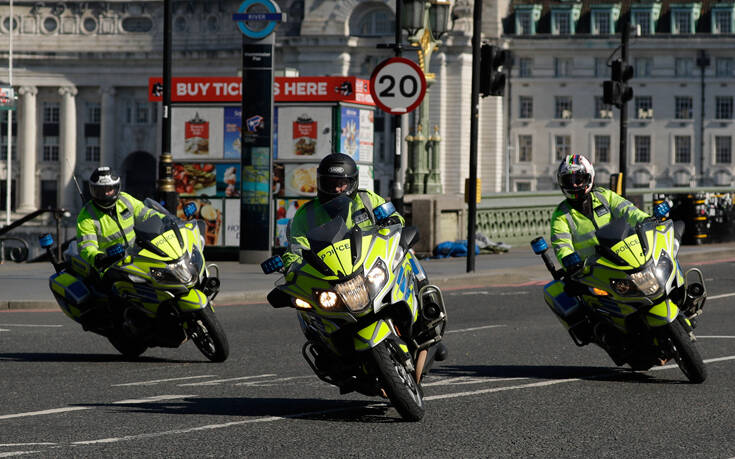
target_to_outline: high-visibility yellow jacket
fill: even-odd
[[[636,207],[631,202],[610,190],[601,187],[597,187],[591,191],[593,221],[572,206],[566,199],[556,207],[551,219],[551,242],[557,257],[561,263],[564,257],[576,251],[583,260],[595,253],[595,247],[598,243],[594,231],[607,224],[614,218],[625,218],[633,226],[650,216]]]
[[[301,250],[309,249],[310,245],[306,236],[309,230],[328,222],[331,218],[317,197],[299,208],[296,212],[288,227],[288,236],[289,244],[288,251],[283,254],[282,258],[286,267],[301,259]],[[358,211],[367,207],[369,212],[386,202],[381,196],[368,190],[358,190],[354,197],[346,223],[348,228],[354,226],[352,215]],[[371,225],[372,219],[369,218],[357,224],[362,228]],[[398,216],[402,224],[406,221],[397,212],[392,215]]]
[[[115,244],[119,243],[126,247],[133,247],[135,242],[134,224],[155,216],[162,219],[163,215],[147,207],[141,201],[122,191],[115,205],[114,211],[107,212],[99,208],[91,201],[86,202],[77,218],[77,242],[80,254],[90,265],[94,266],[94,259],[97,254],[104,253],[107,248]]]

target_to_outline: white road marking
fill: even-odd
[[[735,293],[726,293],[728,294],[723,294],[711,296],[708,296],[707,299],[712,300],[730,297],[735,296]]]
[[[0,324],[0,326],[7,327],[32,327],[51,328],[59,328],[64,326],[62,325],[56,325],[34,324],[10,324],[2,323],[4,324]]]
[[[140,399],[131,399],[112,402],[112,404],[140,404],[166,400],[181,399],[196,397],[196,395],[159,395],[157,396],[152,396]]]
[[[422,387],[441,386],[461,385],[478,384],[483,383],[507,381],[524,380],[529,378],[524,377],[506,378],[498,378],[476,377],[463,376],[463,377],[444,378],[436,381],[422,384]]]
[[[485,329],[501,327],[505,327],[505,325],[487,325],[485,326],[475,327],[463,329],[451,330],[449,330],[445,333],[459,333],[471,331],[481,330]]]
[[[39,446],[52,446],[57,444],[58,443],[48,442],[37,442],[33,443],[16,443],[0,444],[0,447],[18,447]]]
[[[5,329],[0,329],[0,332],[7,332],[11,330]]]
[[[177,381],[190,379],[207,378],[215,377],[217,375],[199,375],[201,376],[196,376],[173,378],[163,379],[144,381],[127,383],[117,384],[112,385],[112,387],[128,386],[143,385],[154,385],[163,382]]]
[[[458,293],[461,295],[470,295],[489,294],[489,292],[487,291],[466,291]]]
[[[317,379],[316,375],[311,375],[307,376],[303,376],[285,377],[281,378],[271,379],[260,381],[253,381],[236,383],[235,386],[263,386],[267,387],[273,384],[292,380],[303,379]]]
[[[0,457],[10,457],[23,455],[32,454],[37,454],[42,452],[40,451],[14,451],[10,452],[0,453]]]
[[[277,375],[275,374],[264,374],[260,375],[232,378],[215,380],[196,383],[179,384],[178,387],[189,386],[199,386],[216,385],[225,382],[252,379],[259,378],[272,377]]]
[[[702,338],[709,339],[735,339],[735,336],[728,336],[708,335],[696,335],[697,340],[698,339]]]
[[[67,407],[63,408],[59,408],[39,411],[31,412],[19,413],[4,415],[0,415],[0,420],[5,419],[9,419],[21,417],[34,416],[62,413],[67,412],[74,411],[78,411],[92,409],[89,407]]]

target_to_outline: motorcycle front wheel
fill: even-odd
[[[141,343],[136,341],[121,331],[118,331],[108,336],[108,339],[113,346],[125,357],[131,359],[137,358],[147,350],[147,346]]]
[[[222,362],[226,360],[229,354],[229,346],[227,338],[211,306],[195,312],[187,322],[187,333],[196,346],[204,356],[213,362]]]
[[[699,384],[705,381],[707,374],[705,365],[694,343],[690,337],[682,318],[680,317],[668,325],[669,334],[669,338],[674,348],[674,357],[679,367],[691,383]]]
[[[403,364],[401,354],[392,348],[392,343],[385,341],[371,350],[379,374],[379,378],[388,397],[403,419],[410,421],[418,421],[423,418],[425,411],[422,390],[416,382],[414,375],[409,372]]]

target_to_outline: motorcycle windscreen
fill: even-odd
[[[174,217],[167,216],[163,218],[157,216],[153,216],[143,221],[137,221],[134,228],[136,233],[136,245],[142,249],[140,254],[146,256],[157,255],[153,258],[170,259],[178,259],[184,254],[184,239]],[[151,253],[142,253],[146,251]]]
[[[304,259],[322,274],[341,278],[352,275],[361,265],[362,242],[361,229],[356,226],[349,230],[344,220],[339,216],[326,223],[309,231],[306,235],[310,245],[310,250],[304,252]]]
[[[598,241],[597,251],[600,255],[616,265],[621,266],[628,266],[634,268],[642,266],[646,261],[646,247],[633,227],[624,219],[613,219],[606,225],[597,230],[595,234]]]

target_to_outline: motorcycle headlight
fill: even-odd
[[[201,273],[204,262],[203,256],[201,252],[198,248],[194,247],[190,258],[190,262],[192,266],[192,271],[197,277]]]
[[[321,307],[328,310],[332,310],[337,309],[340,305],[339,297],[336,292],[330,291],[322,291],[317,294],[317,299]]]
[[[641,293],[636,285],[632,280],[628,279],[613,279],[610,283],[612,289],[618,294],[624,296],[640,296]]]
[[[354,311],[359,311],[365,308],[369,303],[368,289],[363,275],[359,275],[347,281],[334,286],[335,290],[339,295],[349,310]]]
[[[380,258],[376,262],[367,274],[366,282],[368,287],[371,298],[374,298],[380,290],[384,287],[389,278],[386,263]]]
[[[674,266],[673,262],[669,256],[664,252],[661,255],[655,268],[655,274],[658,279],[660,283],[665,285],[673,270]]]
[[[151,276],[160,283],[173,284],[181,283],[186,284],[190,282],[193,278],[193,276],[190,270],[188,260],[185,258],[177,262],[169,265],[165,268],[150,268]]]
[[[658,292],[660,285],[658,278],[656,277],[654,269],[651,267],[630,275],[631,280],[635,283],[638,288],[644,295],[649,296]]]

